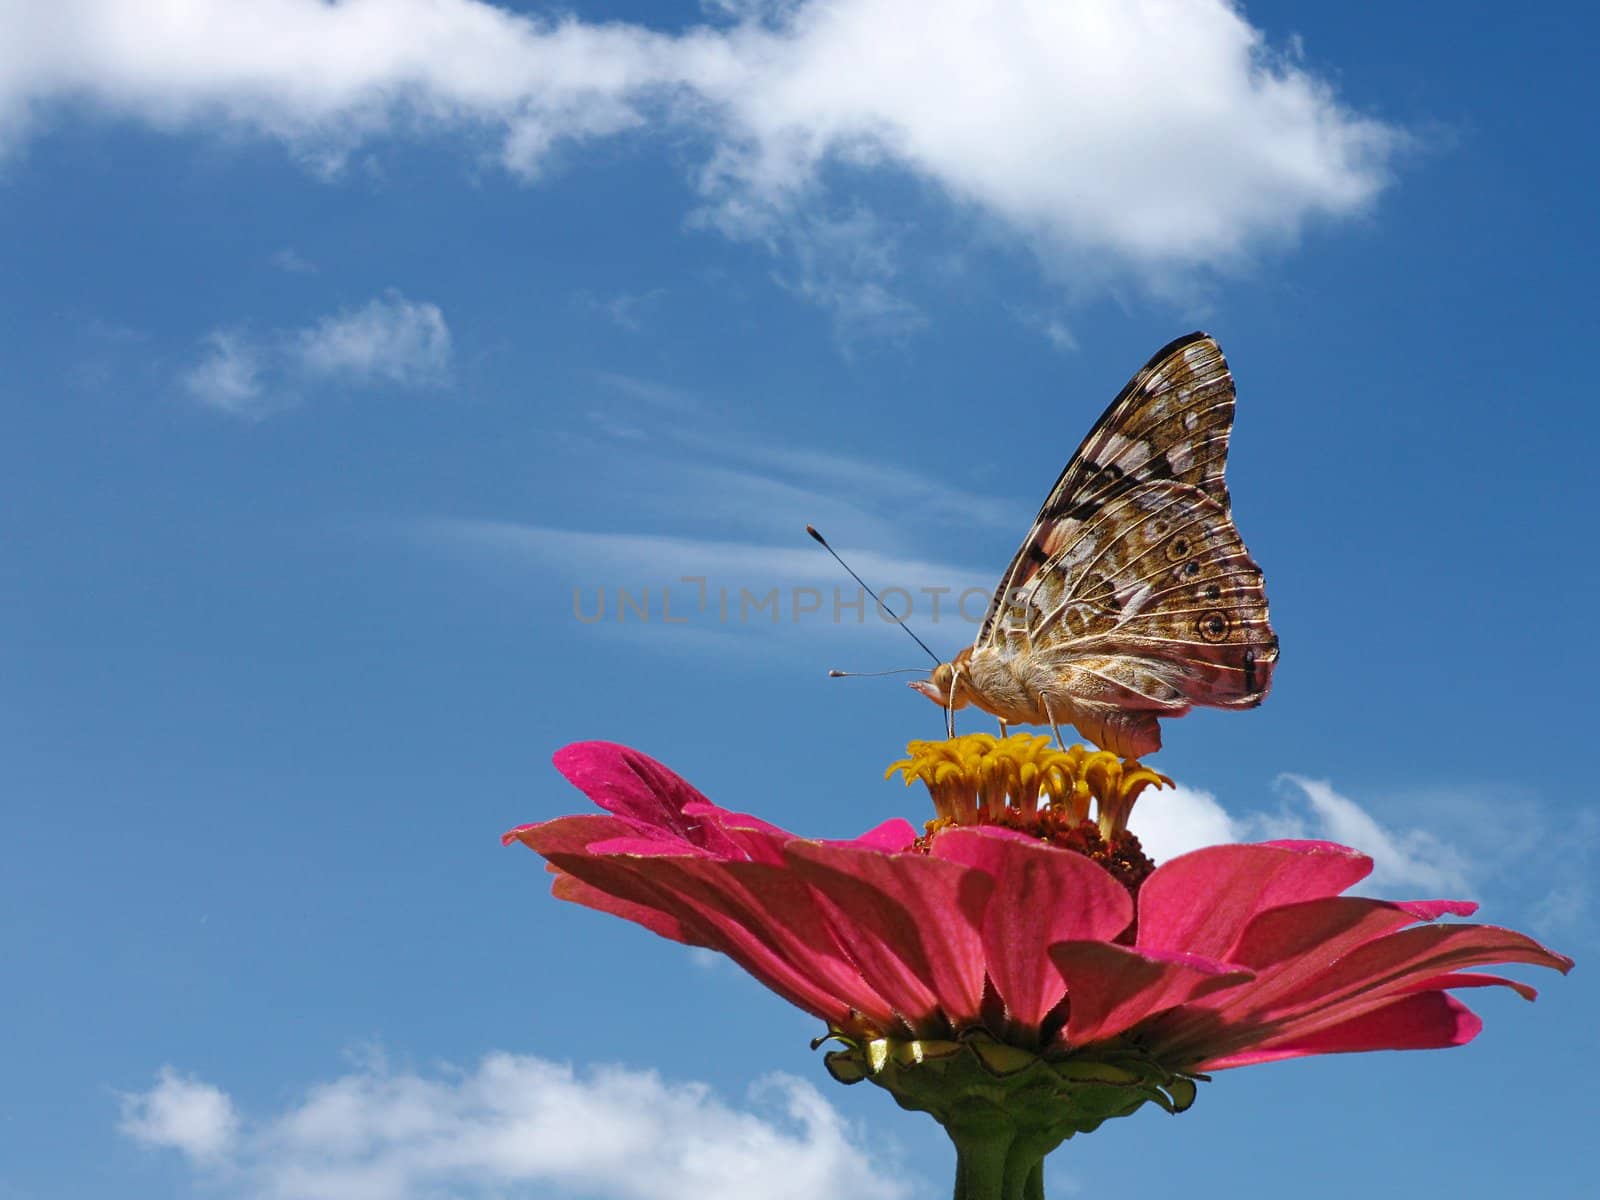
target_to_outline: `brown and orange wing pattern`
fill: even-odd
[[[1224,472],[1234,405],[1233,379],[1214,340],[1198,333],[1173,341],[1137,373],[1092,429],[1052,490],[997,592],[977,644],[1050,664],[1076,695],[1097,705],[1178,715],[1194,704],[1244,708],[1259,703],[1269,688],[1278,645],[1269,623],[1262,573],[1249,556],[1231,519]]]

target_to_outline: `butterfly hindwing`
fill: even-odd
[[[1060,580],[1060,598],[1050,607],[1028,604],[1019,611],[1034,618],[1025,630],[1032,653],[1047,661],[1110,660],[1099,672],[1151,703],[1140,707],[1186,708],[1195,703],[1225,707],[1247,707],[1259,702],[1269,687],[1278,647],[1269,622],[1262,574],[1245,549],[1227,510],[1189,485],[1160,481],[1141,486],[1109,506],[1099,546],[1079,562],[1077,571],[1047,571],[1040,577]],[[1147,687],[1150,673],[1171,685],[1166,690]],[[1035,595],[1047,595],[1051,589],[1036,587]]]

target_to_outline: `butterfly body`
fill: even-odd
[[[1165,347],[1132,380],[1101,417],[1064,470],[1005,574],[974,644],[911,685],[952,713],[970,703],[1009,724],[1072,725],[1097,746],[1133,758],[1161,745],[1158,718],[1184,716],[1193,706],[1252,707],[1265,698],[1279,649],[1269,623],[1261,571],[1248,554],[1233,523],[1223,475],[1234,404],[1233,380],[1214,340],[1196,332]]]

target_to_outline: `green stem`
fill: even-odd
[[[1011,1120],[1000,1110],[986,1107],[977,1109],[968,1108],[960,1120],[949,1121],[945,1127],[956,1149],[957,1161],[954,1200],[1044,1200],[1043,1175],[1043,1157],[1054,1144],[1043,1145],[1039,1139],[1019,1134]]]

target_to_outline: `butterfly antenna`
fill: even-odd
[[[936,665],[941,665],[943,660],[927,646],[925,642],[901,620],[840,556],[814,527],[808,524],[806,528],[807,533],[825,549],[843,568],[874,600],[882,610],[886,613],[926,652]]]
[[[910,673],[919,674],[924,674],[923,668],[906,668],[902,669],[885,670],[870,672],[854,672],[832,669],[828,670],[828,676],[832,678],[859,677],[878,677]]]

